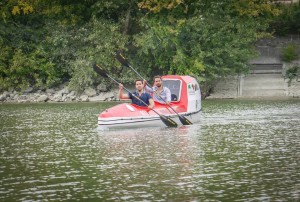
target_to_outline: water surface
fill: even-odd
[[[0,201],[83,201],[89,199],[89,201],[242,201],[300,201],[300,151],[300,100],[293,100],[205,100],[203,104],[202,121],[197,124],[175,128],[146,128],[110,131],[102,131],[97,128],[97,114],[105,109],[118,103],[88,103],[4,104],[0,105]]]

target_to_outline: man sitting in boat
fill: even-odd
[[[145,88],[146,92],[151,93],[153,93],[153,97],[154,101],[158,102],[162,104],[167,104],[169,105],[171,101],[171,93],[169,89],[169,88],[163,86],[162,81],[161,75],[160,77],[159,75],[154,77],[154,84],[153,88],[150,88],[150,87],[146,85]]]
[[[144,91],[144,85],[142,80],[141,79],[137,79],[135,82],[136,92],[127,94],[124,94],[122,90],[123,90],[123,85],[121,84],[119,84],[119,98],[122,99],[131,99],[133,104],[140,106],[148,106],[149,109],[153,109],[154,107],[154,103],[153,99],[149,93],[145,92]]]

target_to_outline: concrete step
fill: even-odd
[[[281,79],[279,78],[283,79],[284,78],[283,75],[273,74],[259,74],[255,75],[251,74],[246,76],[243,78],[247,78],[249,80],[253,79],[258,80],[256,79],[265,80],[267,76],[268,80],[273,79]]]
[[[254,70],[272,70],[276,69],[278,70],[282,70],[282,68],[283,64],[279,63],[268,64],[267,62],[267,64],[263,64],[259,63],[260,64],[252,64],[252,65],[251,69]]]
[[[282,74],[282,70],[275,69],[273,70],[251,70],[250,73],[253,74]]]
[[[274,64],[252,64],[252,66],[250,72],[252,74],[281,74],[282,72],[282,64],[280,63],[276,63]]]

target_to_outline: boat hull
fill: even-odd
[[[113,129],[134,128],[155,127],[166,127],[166,126],[163,122],[158,115],[152,115],[148,116],[128,117],[109,117],[111,118],[98,117],[98,126],[103,129]],[[186,113],[179,113],[180,115],[185,117],[189,120],[194,124],[195,123],[200,122],[201,114],[201,110],[200,110],[196,112]],[[169,115],[164,114],[164,116],[170,117],[173,120],[179,125],[183,125],[182,124],[177,114],[167,114]]]

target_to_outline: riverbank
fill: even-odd
[[[58,102],[90,102],[121,101],[118,97],[118,88],[109,91],[104,85],[100,85],[94,89],[90,87],[86,89],[81,93],[74,92],[68,89],[67,85],[63,85],[59,87],[43,90],[36,90],[29,88],[21,92],[13,91],[6,91],[0,94],[0,103],[29,103]],[[208,96],[201,99],[265,99],[278,100],[294,98],[300,98],[300,82],[293,81],[291,86],[288,86],[288,93],[284,96],[251,96],[253,97],[245,96],[245,97],[237,95],[238,90],[234,79],[230,79],[221,81],[222,85],[217,85],[214,92],[213,92]],[[133,91],[134,87],[132,84],[129,89]]]
[[[44,90],[39,90],[35,91],[34,89],[30,88],[21,92],[13,91],[6,91],[0,94],[0,103],[29,103],[52,102],[86,102],[109,101],[119,101],[118,97],[118,93],[117,89],[112,91],[102,91],[107,89],[101,89],[97,87],[96,89],[92,88],[88,88],[83,91],[83,93],[78,93],[74,91],[70,91],[65,85],[61,87]]]

